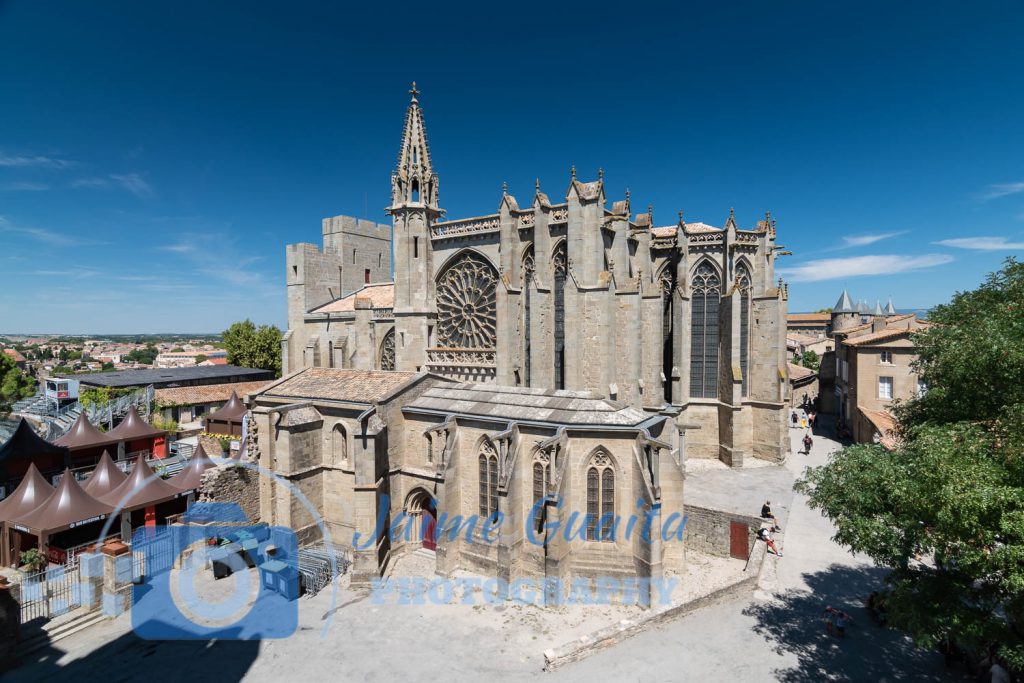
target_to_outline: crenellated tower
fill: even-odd
[[[416,371],[426,366],[426,348],[430,345],[436,315],[433,274],[433,257],[430,239],[431,225],[445,212],[438,206],[439,188],[438,176],[433,169],[423,115],[418,100],[419,93],[414,82],[410,91],[411,99],[406,114],[401,146],[396,167],[392,174],[392,201],[387,210],[393,219],[394,271],[395,358],[397,370]]]

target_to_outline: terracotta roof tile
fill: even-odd
[[[656,237],[671,237],[677,234],[677,226],[664,226],[662,227],[655,227],[651,229],[651,233]]]
[[[884,411],[877,411],[860,408],[861,412],[872,424],[881,436],[879,443],[888,450],[893,450],[897,444],[897,440],[895,432],[895,421],[892,415]]]
[[[357,370],[313,367],[302,370],[282,380],[260,393],[261,396],[290,398],[295,399],[317,399],[336,400],[367,404],[380,400],[414,377],[418,373]]]
[[[815,322],[828,323],[831,319],[831,313],[793,313],[786,316],[789,323],[800,322]]]
[[[310,313],[334,313],[355,311],[355,299],[369,299],[372,308],[383,308],[394,307],[394,283],[380,283],[367,285],[352,293],[311,310]]]
[[[696,233],[718,232],[723,229],[702,222],[684,223],[684,231],[689,234]]]
[[[918,328],[891,328],[849,339],[844,342],[845,345],[854,347],[892,340],[918,331]]]
[[[790,362],[786,363],[788,367],[790,380],[797,380],[805,378],[815,374],[813,370]]]
[[[253,382],[245,382],[169,388],[155,390],[155,399],[157,403],[165,406],[178,405],[198,405],[227,402],[234,390],[241,397],[259,390],[270,385],[269,381],[257,381]]]
[[[15,349],[4,348],[3,352],[10,357],[17,363],[21,363],[26,362],[26,358],[19,352]]]

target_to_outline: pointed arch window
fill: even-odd
[[[555,389],[565,389],[565,331],[564,327],[565,317],[564,293],[567,276],[567,256],[566,243],[562,240],[554,251],[552,260],[554,292],[554,379]]]
[[[749,384],[748,379],[749,354],[750,340],[749,340],[751,292],[752,277],[745,263],[739,263],[736,268],[736,287],[739,297],[740,312],[739,349],[742,382],[741,387],[741,395],[747,397]]]
[[[382,371],[394,371],[396,367],[395,356],[395,333],[393,327],[385,336],[381,344],[379,356],[379,366]]]
[[[480,453],[478,457],[479,475],[479,514],[481,518],[486,518],[497,512],[498,508],[497,490],[498,478],[498,471],[497,454],[493,446],[490,442],[485,441],[481,446]]]
[[[588,465],[586,477],[587,512],[587,539],[593,541],[614,542],[614,514],[615,478],[613,463],[608,453],[602,450],[595,453]]]
[[[333,427],[332,434],[332,464],[338,466],[348,461],[348,452],[347,435],[343,424],[337,424]]]
[[[532,505],[535,506],[545,498],[549,464],[549,457],[542,451],[537,451],[534,457],[532,470],[533,480],[533,498]],[[536,531],[539,532],[543,529],[543,508],[535,517]]]
[[[691,341],[690,392],[691,398],[717,398],[718,356],[718,322],[721,281],[717,271],[711,263],[704,261],[698,265],[693,275],[691,285]]]
[[[533,305],[533,297],[535,269],[534,249],[532,243],[527,249],[523,258],[522,267],[523,327],[523,382],[525,386],[531,386],[531,317]]]
[[[674,294],[676,287],[675,265],[670,263],[662,270],[659,280],[662,296],[663,311],[662,326],[662,371],[665,378],[664,385],[664,401],[670,405],[673,401],[673,378],[675,335],[675,299]]]

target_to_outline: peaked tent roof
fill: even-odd
[[[105,449],[96,467],[82,488],[93,497],[101,498],[123,483],[128,478],[115,464],[108,451]]]
[[[44,503],[35,509],[12,520],[13,523],[38,532],[54,532],[104,518],[112,512],[111,506],[94,498],[84,491],[69,469],[65,469],[60,482],[56,489]]]
[[[72,450],[111,444],[119,442],[118,438],[112,438],[108,433],[104,433],[92,425],[84,411],[79,414],[71,428],[67,433],[53,442],[58,445],[67,447]]]
[[[53,493],[54,488],[41,474],[33,462],[31,463],[25,475],[15,490],[0,502],[0,520],[9,520],[21,515],[25,514],[38,507]]]
[[[119,507],[123,511],[128,511],[176,498],[181,494],[181,490],[156,475],[143,457],[137,457],[131,473],[122,483],[100,499],[105,503]]]
[[[184,491],[198,489],[201,482],[202,475],[205,471],[216,466],[206,453],[204,449],[200,443],[198,448],[184,468],[166,481]]]
[[[206,415],[206,420],[216,420],[240,422],[247,412],[247,408],[239,398],[236,392],[232,391],[230,398],[222,408]]]
[[[846,313],[855,312],[855,309],[851,299],[846,289],[844,289],[842,294],[833,309],[833,313]]]
[[[38,436],[26,420],[22,417],[17,427],[7,442],[0,446],[0,461],[19,459],[30,459],[40,455],[65,455],[69,451],[65,447],[53,444]]]
[[[156,429],[142,419],[138,414],[134,406],[129,408],[125,417],[119,425],[107,433],[107,437],[114,438],[118,441],[140,439],[152,437],[162,436],[167,433],[162,430]]]

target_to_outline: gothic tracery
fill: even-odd
[[[443,273],[437,284],[438,334],[438,345],[447,348],[492,349],[496,343],[496,296],[497,274],[492,266],[479,256],[469,253],[461,257]]]

